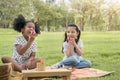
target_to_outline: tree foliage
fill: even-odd
[[[46,2],[45,2],[42,0],[4,0],[0,0],[0,27],[7,28],[11,28],[12,26],[12,22],[15,17],[20,14],[24,15],[27,20],[33,20],[39,23],[42,30],[45,31],[62,31],[66,25],[70,23],[74,23],[81,27],[79,28],[84,31],[85,30],[120,30],[120,22],[119,24],[120,18],[120,4],[113,4],[112,1],[108,3],[106,1],[108,0],[69,0],[70,2],[70,4],[66,3],[68,4],[63,3],[65,2],[64,0],[60,0],[58,4],[56,4],[56,0],[46,0]]]

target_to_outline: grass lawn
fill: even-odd
[[[108,71],[115,71],[115,73],[109,76],[99,78],[95,78],[79,79],[77,80],[120,80],[119,75],[120,77],[120,68],[119,70],[120,64],[120,32],[118,31],[114,32],[82,32],[81,38],[83,42],[84,46],[83,49],[83,53],[84,51],[83,57],[90,60],[93,64],[93,66],[91,67],[95,68]],[[61,60],[62,60],[63,54],[61,52],[61,48],[64,36],[64,32],[43,32],[36,38],[36,42],[38,43],[38,50],[36,55],[38,56],[36,57],[42,57],[44,59],[47,66],[50,65],[51,65]],[[22,35],[13,30],[7,29],[0,29],[0,58],[4,55],[12,56],[13,48],[13,44],[16,36],[20,35]],[[0,62],[1,64],[1,59]]]

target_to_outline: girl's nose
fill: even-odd
[[[35,30],[32,28],[29,29],[31,33],[32,32]]]
[[[72,33],[69,33],[69,35],[72,35]]]
[[[30,29],[33,29],[31,26]]]

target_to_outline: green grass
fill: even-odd
[[[84,51],[83,57],[90,60],[93,64],[93,66],[91,67],[95,68],[108,71],[115,71],[115,73],[109,76],[99,78],[95,78],[79,79],[77,80],[120,80],[119,75],[120,77],[120,68],[119,70],[120,64],[120,33],[119,31],[117,32],[82,32],[81,38],[84,44],[83,52]],[[64,36],[64,32],[43,32],[36,38],[36,42],[38,43],[38,50],[36,55],[38,56],[36,57],[42,57],[44,59],[47,66],[50,65],[51,65],[61,60],[63,56],[63,54],[61,52],[61,48]],[[21,34],[14,31],[15,30],[7,29],[0,29],[0,58],[4,55],[12,56],[13,50],[13,46],[14,40],[16,36],[21,35]],[[0,62],[1,64],[1,60]]]

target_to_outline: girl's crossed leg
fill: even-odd
[[[28,69],[32,69],[36,68],[37,61],[38,62],[41,60],[38,58],[34,58],[33,61],[32,59],[30,63],[27,64],[29,65],[31,66],[26,67],[24,64],[21,66],[10,57],[6,56],[3,56],[2,58],[2,62],[5,63],[12,63],[12,68],[14,71],[18,71],[21,72],[23,70]],[[25,62],[27,63],[27,61]]]

